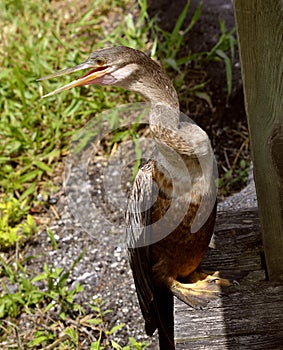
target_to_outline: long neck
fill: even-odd
[[[170,84],[162,85],[162,90],[159,88],[155,93],[150,100],[151,107],[150,110],[149,121],[150,129],[155,140],[156,140],[158,149],[160,149],[161,143],[167,144],[167,135],[170,134],[178,129],[180,112],[179,107],[179,103],[176,91],[170,81]],[[158,96],[158,98],[155,97]]]
[[[210,158],[212,150],[210,144],[207,134],[193,122],[183,123],[180,122],[180,114],[178,97],[174,86],[165,74],[159,72],[158,76],[148,78],[144,76],[142,87],[138,92],[145,96],[150,102],[151,106],[150,110],[149,123],[151,132],[157,146],[159,153],[159,161],[163,167],[170,168],[172,173],[180,174],[180,176],[184,175],[185,181],[187,181],[187,170],[188,168],[195,173],[195,176],[199,177],[199,164],[200,160]]]
[[[177,93],[170,79],[160,70],[153,70],[148,74],[144,74],[142,78],[135,82],[132,89],[145,97],[149,101],[151,106],[149,120],[150,127],[154,137],[161,140],[163,136],[157,134],[159,129],[161,131],[166,129],[177,130],[179,123],[179,103]]]
[[[143,71],[140,73],[138,78],[131,81],[127,84],[127,89],[137,92],[145,97],[150,103],[150,107],[149,124],[153,137],[157,144],[158,150],[161,143],[168,144],[166,135],[170,135],[172,131],[177,131],[179,124],[179,103],[177,93],[172,83],[157,64],[152,62],[148,67],[148,71]]]
[[[184,123],[180,123],[180,114],[178,98],[172,83],[162,71],[157,69],[151,71],[151,74],[144,74],[141,79],[137,79],[131,87],[131,89],[141,94],[149,100],[151,106],[149,119],[150,129],[158,150],[158,157],[156,165],[159,170],[166,169],[170,175],[171,179],[175,179],[174,183],[180,185],[176,190],[176,194],[181,194],[188,190],[193,186],[201,185],[201,192],[206,193],[210,185],[210,181],[212,170],[212,163],[210,160],[212,151],[208,137],[204,131],[192,122]],[[209,164],[208,169],[205,169],[205,176],[202,175],[203,166],[199,163]]]
[[[157,81],[159,84],[154,89],[148,89],[147,92],[150,103],[149,125],[152,136],[159,152],[159,161],[163,167],[167,168],[172,166],[176,168],[175,159],[176,161],[176,145],[174,142],[174,137],[178,132],[180,114],[178,97],[175,88],[169,79],[165,75]]]

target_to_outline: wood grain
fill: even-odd
[[[234,0],[234,5],[238,36],[245,98],[245,103],[248,121],[252,153],[254,164],[254,169],[260,217],[263,230],[263,241],[269,278],[274,281],[283,281],[283,165],[282,161],[283,149],[283,42],[282,38],[283,28],[283,0]]]
[[[177,350],[196,349],[216,350],[229,349],[261,349],[278,350],[283,349],[283,284],[267,281],[264,264],[260,225],[257,210],[244,210],[240,211],[228,211],[219,213],[216,230],[210,248],[203,262],[203,267],[211,270],[215,269],[223,271],[228,269],[230,274],[247,271],[247,275],[241,280],[239,285],[223,288],[222,294],[218,299],[211,301],[204,310],[196,310],[175,299],[175,338]]]

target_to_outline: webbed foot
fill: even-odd
[[[221,273],[219,271],[212,273],[208,274],[208,273],[196,271],[190,274],[186,280],[190,283],[182,283],[176,280],[173,281],[170,287],[171,291],[176,297],[184,302],[190,306],[194,308],[201,308],[205,306],[212,300],[219,297],[221,293],[221,287],[225,287],[230,286],[236,284],[234,280],[231,280],[221,277]]]

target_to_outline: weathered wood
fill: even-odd
[[[195,349],[218,350],[231,349],[235,350],[256,349],[260,350],[264,349],[283,350],[283,284],[267,281],[262,256],[262,243],[257,210],[240,210],[238,211],[227,211],[219,214],[217,220],[217,227],[209,250],[203,262],[203,267],[207,269],[218,269],[223,271],[227,269],[236,271],[243,270],[248,271],[248,275],[241,280],[239,285],[223,288],[221,297],[210,302],[204,310],[196,310],[175,299],[175,331],[176,349],[181,350]]]
[[[283,280],[283,42],[282,38],[283,32],[283,0],[234,0],[235,15],[237,27],[245,97],[246,110],[248,119],[256,185],[260,216],[263,232],[264,251],[270,280],[276,281]]]

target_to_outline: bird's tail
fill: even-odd
[[[159,337],[159,344],[160,350],[175,350],[174,339],[174,304],[173,295],[171,291],[164,288],[155,288],[155,301],[157,325]]]

